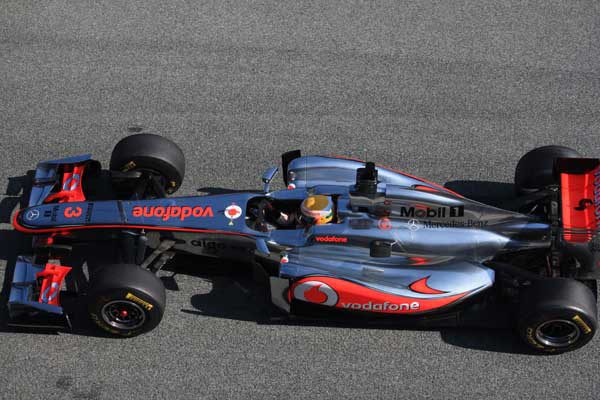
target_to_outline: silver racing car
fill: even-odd
[[[389,321],[408,326],[495,326],[510,323],[529,346],[542,352],[558,353],[579,348],[591,340],[597,328],[596,285],[599,270],[597,225],[600,214],[600,160],[583,158],[574,150],[554,145],[531,150],[518,163],[515,176],[516,197],[492,205],[472,200],[445,187],[371,162],[332,156],[302,156],[298,150],[283,154],[281,166],[286,189],[272,191],[270,185],[279,168],[270,168],[263,176],[264,190],[186,197],[172,197],[184,178],[184,157],[178,146],[161,136],[142,134],[127,137],[116,145],[107,171],[88,155],[39,163],[26,206],[14,214],[14,229],[33,236],[33,253],[20,256],[15,267],[9,302],[12,325],[69,325],[69,310],[59,302],[63,283],[86,303],[89,316],[100,328],[114,335],[131,336],[154,329],[161,320],[165,307],[165,288],[156,273],[177,253],[236,260],[252,264],[268,284],[268,295],[276,308],[290,315]],[[81,264],[69,265],[69,255],[76,249],[98,247],[100,243],[115,250],[105,253],[97,268],[86,275],[81,273]]]

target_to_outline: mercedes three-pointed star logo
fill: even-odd
[[[416,220],[414,219],[412,219],[408,221],[407,226],[408,224],[408,229],[413,232],[419,230],[421,227],[420,223]]]
[[[30,221],[36,220],[39,216],[40,214],[38,210],[30,210],[26,213],[25,218]]]

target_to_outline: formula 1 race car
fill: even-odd
[[[114,335],[131,336],[150,331],[160,323],[165,307],[165,287],[156,274],[177,252],[252,263],[265,278],[273,306],[287,314],[389,320],[420,327],[483,325],[510,322],[529,346],[542,352],[558,353],[579,348],[591,340],[597,328],[596,283],[599,269],[597,225],[600,214],[600,160],[580,157],[576,151],[556,145],[533,149],[518,162],[514,181],[518,195],[498,207],[471,200],[442,186],[370,162],[330,156],[303,156],[296,150],[281,156],[285,190],[270,191],[270,185],[279,168],[271,168],[263,175],[263,191],[169,198],[181,185],[185,171],[183,153],[175,143],[157,135],[139,134],[126,137],[114,147],[108,171],[88,155],[39,163],[26,206],[14,213],[14,229],[33,236],[33,254],[17,257],[8,304],[11,324],[29,326],[68,323],[68,314],[59,302],[65,281],[86,302],[89,316],[101,328]],[[113,249],[90,273],[80,274],[81,265],[62,265],[75,248],[105,245]],[[323,199],[330,205],[326,219],[318,221],[301,212],[308,198],[315,204]]]

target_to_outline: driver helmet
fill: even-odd
[[[304,217],[308,219],[308,221],[318,225],[322,224],[326,224],[332,221],[333,217],[333,212],[334,206],[332,198],[330,196],[318,195],[311,195],[304,200],[301,205],[301,212]]]

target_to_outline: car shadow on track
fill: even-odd
[[[326,317],[315,319],[300,317],[289,318],[274,308],[267,296],[268,290],[262,282],[257,282],[255,276],[250,269],[236,264],[226,265],[225,270],[218,272],[198,272],[198,261],[186,267],[185,262],[177,264],[178,270],[177,274],[182,273],[210,281],[212,285],[211,292],[192,295],[190,299],[190,308],[184,308],[180,312],[214,318],[222,318],[243,321],[249,321],[264,325],[301,326],[322,327],[326,329],[331,327],[340,328],[365,329],[397,329],[400,335],[402,330],[424,330],[438,332],[445,343],[462,348],[494,352],[518,354],[532,354],[522,343],[511,329],[453,328],[420,328],[400,327],[389,320],[380,322],[353,320],[330,320]]]

